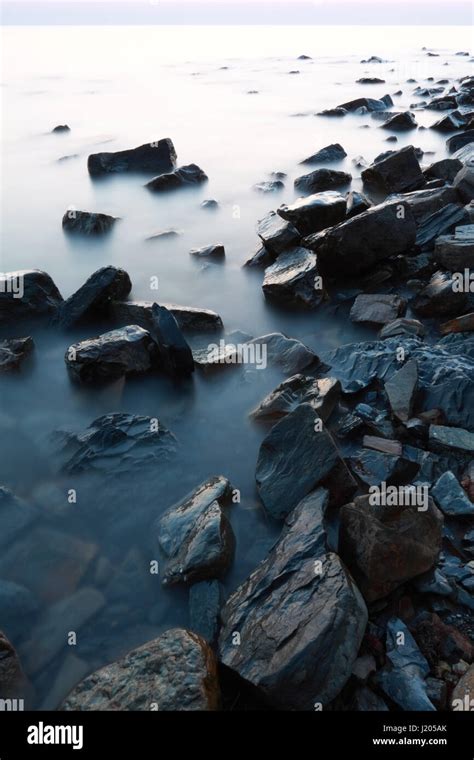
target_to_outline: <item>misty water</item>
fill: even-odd
[[[300,314],[268,306],[261,291],[262,271],[241,268],[257,246],[256,222],[270,210],[294,199],[293,179],[306,170],[297,163],[326,145],[339,141],[349,156],[334,167],[353,173],[353,190],[362,187],[351,159],[361,154],[368,162],[391,146],[371,114],[332,119],[313,115],[358,96],[380,97],[403,90],[394,100],[394,110],[406,110],[417,101],[412,89],[429,78],[454,80],[469,73],[469,60],[454,54],[470,48],[470,29],[430,27],[212,28],[37,27],[4,29],[2,97],[2,271],[37,268],[49,273],[66,299],[98,268],[109,264],[126,269],[134,285],[130,298],[214,309],[222,317],[226,334],[237,329],[255,337],[277,331],[300,340],[320,355],[341,344],[376,336],[376,331],[351,324],[347,317],[350,304],[335,300],[315,312]],[[100,589],[106,603],[98,613],[79,623],[76,647],[68,647],[61,616],[41,628],[14,631],[10,638],[24,656],[36,692],[35,705],[52,706],[82,676],[174,625],[188,625],[187,591],[162,589],[159,577],[143,592],[150,560],[158,558],[153,523],[165,509],[211,475],[225,474],[242,495],[230,514],[237,541],[235,563],[223,583],[228,594],[266,554],[281,527],[265,516],[255,493],[255,464],[265,429],[250,422],[248,414],[285,376],[276,368],[227,367],[211,376],[195,372],[192,381],[176,384],[162,374],[129,378],[99,389],[72,385],[63,358],[69,344],[110,329],[109,324],[94,324],[65,333],[46,325],[17,325],[3,330],[3,337],[33,336],[36,352],[18,375],[0,378],[0,483],[36,506],[39,516],[31,534],[35,540],[9,547],[8,579],[30,587],[39,599],[38,625],[52,604],[83,587]],[[86,475],[73,479],[60,474],[49,436],[56,429],[84,430],[96,418],[113,410],[156,417],[176,435],[180,455],[165,473],[135,473],[124,485]],[[127,149],[166,137],[173,139],[180,165],[196,162],[210,177],[206,184],[190,191],[154,195],[146,190],[144,177],[118,174],[95,182],[86,171],[89,153]],[[69,207],[121,217],[111,234],[98,240],[65,236],[60,219]],[[427,152],[424,164],[445,156],[445,137],[429,129],[399,134],[397,148],[411,143]],[[188,254],[191,248],[217,242],[225,243],[226,263],[205,265]],[[277,194],[259,194],[252,187],[275,171],[286,172],[285,189]],[[43,668],[28,665],[58,632],[65,642]],[[182,233],[174,239],[146,241],[154,232],[172,228]],[[427,127],[439,118],[436,112],[416,111],[417,123]],[[361,76],[378,76],[387,82],[376,86],[355,84]],[[74,551],[92,554],[76,573]],[[221,204],[216,211],[203,210],[200,203],[214,197]],[[369,65],[359,62],[375,54],[387,62]],[[69,133],[50,134],[55,125],[68,123]],[[70,488],[77,490],[77,503],[67,502]],[[71,562],[67,558],[70,535],[81,541],[70,545]],[[0,627],[9,632],[0,608]],[[424,46],[440,54],[429,58]],[[159,290],[149,289],[158,276]],[[115,577],[114,594],[106,593]],[[312,60],[296,60],[304,53]]]

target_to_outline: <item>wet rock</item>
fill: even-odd
[[[69,233],[74,233],[90,236],[102,235],[110,231],[118,218],[102,213],[97,213],[75,210],[67,210],[62,219],[62,226],[65,231]]]
[[[0,325],[27,318],[50,317],[56,313],[63,299],[52,279],[48,274],[40,270],[21,270],[16,272],[3,273],[0,277]]]
[[[223,326],[222,319],[218,314],[211,310],[166,303],[162,304],[173,316],[181,330],[191,332],[212,332],[221,330]],[[152,328],[152,310],[153,302],[137,301],[113,301],[110,306],[111,314],[117,321],[127,325],[136,324],[148,330]]]
[[[30,336],[25,338],[0,340],[0,373],[19,370],[22,364],[25,360],[32,352],[34,348],[34,342]]]
[[[431,250],[434,246],[436,238],[452,231],[457,225],[469,224],[470,220],[468,212],[461,206],[454,203],[450,203],[443,208],[424,218],[418,226],[416,237],[416,245],[422,250]]]
[[[382,126],[382,128],[397,131],[405,131],[413,129],[417,127],[418,125],[413,114],[408,111],[396,114],[387,120]]]
[[[65,357],[66,365],[71,378],[77,382],[87,384],[91,384],[112,381],[129,374],[147,372],[154,365],[155,344],[149,333],[137,325],[130,325],[123,328],[105,333],[97,337],[85,340],[70,346],[66,352]]]
[[[284,219],[294,225],[302,235],[308,235],[330,227],[344,220],[346,212],[346,199],[340,193],[333,191],[327,191],[300,198],[290,205],[283,204],[278,210],[278,214]]]
[[[439,478],[431,489],[431,493],[435,501],[444,514],[455,517],[464,516],[474,516],[474,503],[471,502],[453,472],[447,471]]]
[[[406,301],[397,295],[383,294],[360,294],[355,300],[350,312],[350,319],[354,322],[380,324],[386,324],[401,316],[406,311]]]
[[[365,84],[380,84],[385,83],[385,80],[375,77],[363,77],[357,80],[356,79],[356,83]]]
[[[435,563],[441,548],[443,517],[431,500],[428,501],[428,507],[425,512],[414,506],[393,506],[370,504],[370,496],[362,496],[340,509],[341,523],[339,545],[340,555],[353,574],[359,587],[368,603],[383,598],[406,581],[430,569]]]
[[[284,519],[300,500],[319,485],[325,483],[333,471],[341,462],[339,453],[330,435],[321,424],[321,429],[315,424],[319,418],[310,403],[303,403],[277,423],[271,430],[262,443],[259,452],[256,468],[256,480],[258,492],[267,512],[276,519]]]
[[[30,628],[32,622],[39,610],[39,603],[35,595],[29,590],[23,586],[13,582],[5,580],[0,580],[0,608],[4,621],[4,626],[7,636],[17,640],[23,637]]]
[[[52,130],[52,133],[59,133],[70,132],[70,127],[66,124],[62,124],[64,125],[59,125],[55,126]]]
[[[249,345],[261,346],[268,362],[280,368],[284,373],[289,375],[316,368],[319,363],[319,358],[315,353],[301,342],[295,339],[289,338],[281,333],[271,333],[266,335],[258,337],[250,341]]]
[[[334,108],[323,110],[316,115],[323,116],[336,117],[340,117],[345,116],[349,111],[344,108],[339,106]]]
[[[454,319],[439,326],[440,332],[444,335],[451,333],[459,333],[463,332],[474,331],[474,312],[473,312]]]
[[[217,243],[198,248],[194,248],[189,251],[190,255],[200,258],[220,259],[225,257],[225,249],[223,243]]]
[[[207,199],[203,201],[202,201],[200,205],[201,208],[208,210],[216,210],[219,208],[219,204],[217,200],[213,199]]]
[[[146,183],[145,187],[154,192],[164,192],[174,190],[185,187],[190,187],[201,184],[207,181],[208,177],[202,169],[195,164],[190,164],[179,168],[172,172],[159,175]]]
[[[466,126],[467,120],[465,116],[458,111],[453,111],[431,125],[431,129],[445,133],[454,132]]]
[[[316,379],[299,374],[291,377],[281,383],[269,394],[265,398],[251,414],[254,419],[273,421],[282,418],[293,411],[302,403],[309,403],[322,420],[326,421],[332,412],[340,396],[340,383],[333,378]]]
[[[235,539],[230,522],[224,510],[230,499],[231,487],[227,479],[221,476],[205,482],[181,501],[169,509],[157,523],[158,542],[168,561],[163,574],[163,584],[188,583],[221,577],[229,568],[233,560],[235,545]]]
[[[362,442],[363,448],[369,448],[382,453],[401,457],[403,453],[403,446],[399,441],[392,439],[393,440],[381,437],[368,435],[364,435]]]
[[[111,266],[107,266],[99,269],[91,275],[81,288],[62,303],[58,316],[58,322],[64,328],[70,328],[82,319],[102,314],[107,311],[111,301],[125,299],[128,295],[132,286],[128,274],[122,269]]]
[[[368,165],[367,161],[366,161],[362,155],[359,155],[352,159],[352,161],[353,165],[357,168],[366,168]]]
[[[416,313],[426,317],[441,316],[455,316],[464,310],[467,304],[468,293],[460,292],[456,286],[456,282],[450,274],[439,272],[434,274],[430,281],[417,295],[411,303],[411,307]]]
[[[455,96],[445,95],[441,95],[440,97],[436,97],[429,101],[429,102],[426,106],[427,109],[434,110],[442,111],[454,109],[457,107],[457,101]]]
[[[275,212],[271,211],[257,223],[257,233],[261,239],[265,247],[275,258],[286,249],[295,245],[300,241],[300,235],[297,229],[289,222],[282,219],[282,217]]]
[[[425,333],[425,329],[421,322],[415,319],[399,318],[385,325],[381,330],[379,336],[382,339],[394,337],[398,335],[415,336],[423,337]]]
[[[148,143],[133,149],[115,152],[104,152],[90,155],[88,159],[88,170],[92,177],[110,173],[135,172],[155,173],[168,172],[175,168],[177,155],[171,139],[166,138],[153,143]]]
[[[368,486],[378,486],[381,482],[385,482],[390,485],[394,485],[405,484],[415,477],[419,469],[419,465],[401,456],[382,453],[378,451],[362,449],[349,458],[348,462],[352,471],[360,481]]]
[[[369,112],[380,111],[384,111],[387,107],[391,107],[393,105],[393,101],[389,95],[385,95],[382,99],[379,100],[371,98],[359,98],[349,101],[336,107],[343,109],[347,112],[352,112],[357,111],[362,108],[366,109]]]
[[[321,284],[318,288],[319,280],[315,279],[319,276],[318,263],[316,254],[302,247],[288,249],[279,255],[275,263],[266,269],[262,288],[266,298],[286,306],[312,309],[320,305],[324,297],[324,290]]]
[[[271,265],[275,259],[275,255],[273,255],[262,245],[258,245],[255,251],[249,259],[244,263],[243,267],[265,267]]]
[[[2,631],[0,631],[0,689],[1,699],[7,700],[12,699],[20,699],[24,698],[27,687],[27,683],[21,665],[20,660],[13,646]],[[9,710],[6,706],[2,709]]]
[[[449,204],[459,204],[459,198],[454,188],[447,186],[440,188],[426,188],[407,193],[396,194],[389,197],[389,201],[400,201],[410,206],[417,224],[421,224],[425,219],[436,212],[441,210]]]
[[[450,427],[439,425],[430,425],[429,432],[429,437],[430,443],[434,448],[434,450],[452,450],[457,452],[470,454],[474,453],[474,434],[461,428]]]
[[[199,635],[211,645],[216,645],[221,622],[220,618],[221,608],[223,604],[223,590],[221,584],[216,580],[202,581],[191,586],[189,593],[189,601],[190,629]]]
[[[123,472],[128,472],[148,466],[157,469],[167,466],[176,453],[177,445],[175,437],[155,418],[122,413],[112,413],[98,418],[86,429],[78,433],[56,431],[54,437],[62,462],[61,469],[68,473],[79,473],[85,471],[96,471],[116,475]]]
[[[258,192],[263,193],[272,193],[279,192],[284,189],[285,185],[281,180],[268,180],[257,183],[253,185],[253,189]]]
[[[316,251],[323,275],[327,273],[337,277],[348,275],[353,276],[371,269],[377,262],[399,254],[404,254],[414,245],[416,232],[414,217],[409,208],[405,207],[404,219],[400,219],[399,204],[393,203],[385,203],[372,208],[322,233],[306,238],[305,245],[309,248]]]
[[[402,422],[406,422],[412,417],[413,409],[418,382],[418,368],[416,360],[411,359],[385,383],[385,390],[394,416]]]
[[[463,202],[468,204],[474,197],[474,169],[470,166],[464,166],[455,177],[453,184]]]
[[[366,687],[357,688],[351,705],[351,709],[362,712],[377,711],[377,712],[388,711],[388,707],[381,697],[377,695],[370,689]]]
[[[474,143],[474,129],[470,129],[462,132],[449,138],[446,142],[446,146],[449,153],[454,153],[470,143]]]
[[[147,237],[146,240],[150,242],[158,242],[176,239],[176,238],[180,236],[180,232],[174,229],[169,229],[165,230],[161,230]]]
[[[38,517],[38,510],[27,502],[17,497],[10,491],[4,487],[0,487],[0,547],[5,550],[18,535],[27,529],[30,530],[32,525]]]
[[[452,183],[458,172],[463,168],[463,164],[459,159],[451,158],[447,158],[435,162],[422,171],[425,177],[430,179],[434,178],[441,179],[447,182]]]
[[[301,176],[294,180],[294,184],[295,190],[308,194],[331,190],[335,188],[343,187],[351,183],[352,179],[351,175],[345,172],[322,168]]]
[[[108,710],[159,711],[218,710],[220,703],[220,696],[216,659],[208,644],[199,636],[183,629],[170,629],[157,638],[130,652],[119,660],[93,673],[72,690],[62,705],[63,710],[86,710],[101,711]]]
[[[349,219],[369,209],[371,205],[370,203],[364,194],[354,191],[350,191],[346,197],[346,218]]]
[[[219,640],[220,656],[224,664],[236,671],[245,679],[261,689],[275,706],[285,709],[312,710],[318,701],[324,707],[340,692],[350,675],[367,622],[367,613],[364,602],[351,578],[335,554],[326,554],[323,521],[328,496],[323,489],[318,489],[297,506],[288,518],[279,540],[266,558],[228,600],[222,612],[223,626]],[[240,635],[240,646],[233,646],[233,634],[237,630]],[[315,572],[315,561],[319,557],[321,572]]]
[[[189,376],[194,370],[194,363],[191,350],[179,327],[174,315],[165,307],[154,303],[151,312],[152,325],[151,334],[158,348],[158,362],[161,368],[173,377]],[[131,328],[123,328],[126,330]]]
[[[348,155],[340,144],[336,143],[337,144],[332,144],[323,148],[299,163],[303,164],[308,164],[325,163],[339,161],[345,158]]]
[[[362,172],[362,178],[365,184],[374,186],[379,189],[387,193],[404,192],[415,190],[422,187],[426,181],[422,172],[413,146],[408,146],[392,153],[383,160],[373,164]]]
[[[470,238],[459,237],[456,234],[452,235],[444,235],[437,238],[435,242],[434,258],[438,263],[443,265],[447,269],[452,272],[457,272],[464,271],[465,268],[474,268],[474,235]]]

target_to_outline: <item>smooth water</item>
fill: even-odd
[[[132,298],[211,308],[221,315],[227,332],[238,329],[255,336],[278,330],[303,341],[317,353],[376,333],[347,322],[347,308],[331,304],[311,314],[292,314],[267,305],[261,290],[262,272],[242,269],[258,242],[254,223],[271,209],[294,198],[293,179],[306,170],[297,163],[328,143],[341,142],[349,157],[334,167],[351,171],[355,190],[361,185],[351,159],[362,154],[368,162],[388,147],[387,134],[370,115],[335,119],[315,117],[314,113],[359,96],[379,97],[402,89],[393,108],[406,110],[417,100],[406,80],[412,76],[424,87],[427,77],[455,79],[469,73],[469,59],[454,55],[472,44],[469,28],[351,27],[291,28],[271,27],[65,27],[5,28],[3,32],[2,121],[2,271],[39,267],[50,274],[66,298],[94,271],[107,263],[127,269],[133,282]],[[38,506],[41,525],[83,538],[97,553],[78,585],[106,590],[107,603],[96,617],[77,623],[77,643],[73,652],[86,673],[171,626],[188,624],[186,591],[163,591],[158,580],[148,596],[140,598],[140,573],[157,554],[151,525],[164,509],[210,475],[225,474],[242,493],[242,501],[231,510],[238,545],[234,567],[224,583],[229,592],[267,552],[280,528],[265,517],[254,492],[255,463],[264,430],[248,421],[248,412],[284,377],[273,367],[261,372],[231,366],[212,376],[194,375],[192,382],[176,386],[164,376],[136,377],[98,390],[73,387],[64,368],[64,351],[74,340],[91,336],[91,329],[60,333],[49,327],[30,329],[36,344],[35,356],[17,377],[0,378],[1,423],[0,482]],[[157,417],[179,438],[179,465],[170,467],[167,479],[139,473],[117,490],[87,476],[76,481],[60,476],[48,443],[52,429],[84,429],[99,415],[118,410]],[[196,162],[209,175],[209,182],[195,190],[162,195],[148,193],[140,176],[117,175],[93,182],[85,166],[89,153],[129,148],[171,136],[181,164]],[[39,673],[31,668],[38,704],[54,705],[79,676],[70,665],[71,648],[65,644]],[[60,223],[67,207],[109,213],[122,218],[110,236],[96,240],[65,237]],[[59,595],[47,591],[65,569],[36,558],[34,545],[28,558],[44,614]],[[398,134],[398,148],[411,143],[433,153],[425,163],[445,156],[445,137],[430,130]],[[46,627],[37,632],[30,627],[11,637],[29,663],[51,634]],[[205,265],[189,256],[190,248],[220,241],[226,245],[226,263]],[[287,172],[284,191],[261,196],[251,187],[274,171]],[[118,576],[120,591],[111,597],[106,589],[128,557],[137,557],[138,575]],[[155,231],[172,228],[183,233],[175,240],[145,241]],[[416,111],[418,124],[428,126],[440,117],[437,112]],[[362,86],[354,82],[361,76],[381,76],[387,84]],[[200,208],[200,202],[215,197],[221,205],[215,213]],[[359,61],[374,54],[389,62],[366,66]],[[72,128],[68,134],[50,134],[53,126],[66,123]],[[77,504],[67,503],[67,491],[77,487]],[[25,568],[19,568],[8,580],[24,581]],[[25,329],[19,325],[4,334],[20,337]],[[159,277],[159,292],[149,290],[153,277]],[[428,57],[422,46],[436,50],[440,57]],[[296,60],[304,52],[313,60]]]

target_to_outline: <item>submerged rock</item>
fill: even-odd
[[[31,525],[35,522],[39,515],[38,510],[27,502],[17,497],[9,490],[0,485],[0,546],[3,551],[7,548],[18,535],[27,530],[31,530]]]
[[[323,169],[317,169],[309,174],[298,177],[294,182],[295,190],[309,194],[318,192],[331,190],[335,188],[343,187],[351,183],[352,179],[351,175],[345,172],[322,168]]]
[[[299,710],[314,710],[315,704],[328,705],[339,693],[350,676],[367,623],[367,610],[359,592],[336,554],[326,553],[323,521],[328,499],[325,489],[318,489],[301,502],[288,517],[280,538],[267,557],[229,599],[222,611],[223,627],[218,641],[221,661],[251,683],[260,688],[277,708]],[[239,646],[234,645],[234,632],[239,632]]]
[[[102,213],[97,213],[75,210],[67,210],[62,219],[62,227],[67,232],[93,236],[103,234],[109,232],[118,218]]]
[[[58,323],[64,328],[70,328],[82,319],[91,316],[96,316],[107,311],[111,301],[126,298],[132,287],[129,275],[122,269],[111,266],[105,266],[94,272],[82,286],[62,304],[58,316]]]
[[[61,124],[63,125],[59,125],[55,126],[52,130],[52,133],[62,133],[71,131],[69,126],[66,124]]]
[[[191,583],[197,581],[221,577],[229,568],[233,560],[235,548],[235,537],[230,523],[224,509],[229,503],[231,495],[231,486],[227,479],[221,476],[205,482],[166,512],[157,522],[158,542],[167,559],[162,581],[165,586],[180,583]]]
[[[22,364],[25,360],[32,352],[34,348],[34,342],[30,336],[25,338],[0,340],[0,373],[19,370]]]
[[[212,332],[221,330],[223,326],[221,317],[215,312],[211,310],[166,303],[160,305],[164,307],[174,316],[181,330],[192,332]],[[110,310],[114,319],[125,324],[137,324],[145,329],[150,330],[152,326],[152,310],[153,302],[137,301],[113,301],[110,306]]]
[[[157,638],[130,652],[119,660],[91,674],[73,689],[60,708],[67,711],[118,711],[128,710],[137,711],[213,711],[220,708],[220,695],[216,659],[208,644],[199,636],[186,630],[174,628],[167,631]]]
[[[209,179],[201,168],[194,164],[190,164],[179,168],[172,172],[159,175],[148,182],[144,185],[154,192],[164,192],[177,189],[184,187],[193,186],[204,183]]]
[[[279,207],[278,214],[284,219],[292,223],[302,235],[308,235],[330,227],[344,220],[346,213],[346,199],[340,193],[333,191],[326,191],[298,199],[290,205],[283,205]]]
[[[418,125],[413,114],[408,111],[396,114],[387,119],[381,128],[397,131],[405,131],[417,128]]]
[[[338,142],[327,146],[321,149],[312,155],[300,162],[302,164],[308,164],[325,163],[339,161],[345,158],[347,154],[344,149]]]
[[[288,249],[279,255],[274,264],[266,269],[262,289],[267,298],[286,306],[309,308],[314,308],[320,305],[324,297],[324,289],[317,279],[319,275],[317,258],[316,254],[302,247]]]
[[[314,369],[319,365],[319,357],[309,348],[297,339],[289,338],[281,333],[271,333],[266,335],[258,337],[248,342],[248,346],[258,346],[264,355],[265,360],[278,367],[286,374],[292,374]]]
[[[65,361],[71,378],[80,383],[91,384],[115,380],[125,375],[133,373],[141,373],[150,370],[154,362],[155,345],[149,333],[137,325],[129,325],[126,327],[105,333],[95,338],[84,340],[69,347],[65,355]]]
[[[257,183],[253,185],[253,189],[258,192],[263,193],[273,193],[278,192],[284,189],[285,185],[281,180],[268,180]]]
[[[309,403],[324,422],[328,419],[339,399],[341,389],[339,381],[332,378],[315,379],[298,373],[284,381],[269,394],[265,398],[251,414],[254,419],[269,421],[277,420],[292,412],[302,403]]]
[[[148,143],[133,149],[115,152],[104,152],[90,155],[88,159],[88,169],[91,176],[96,176],[111,173],[134,172],[158,173],[171,171],[175,167],[177,155],[171,139],[166,138],[156,142]]]
[[[257,223],[257,233],[261,239],[266,249],[275,257],[288,248],[298,244],[301,237],[299,232],[290,222],[286,221],[279,215],[275,212],[271,211]]]
[[[40,270],[18,270],[20,271],[4,273],[0,277],[0,325],[23,319],[41,317],[50,317],[55,315],[63,300],[61,295],[52,279],[47,273]]]
[[[396,295],[384,294],[362,294],[357,296],[351,309],[350,315],[350,319],[354,322],[380,324],[385,324],[392,321],[403,314],[406,309],[406,303],[403,299]]]
[[[225,249],[223,243],[217,243],[210,245],[192,249],[189,251],[190,255],[200,258],[220,259],[225,257]]]
[[[413,146],[408,146],[392,153],[383,159],[363,170],[361,175],[365,184],[374,186],[387,193],[405,192],[421,188],[426,182],[422,172]]]
[[[411,307],[416,313],[426,317],[441,316],[454,316],[462,312],[466,308],[468,297],[468,293],[460,291],[456,286],[456,282],[450,274],[438,272],[434,274],[430,281],[417,295],[411,303]]]
[[[386,95],[381,99],[379,100],[371,98],[358,98],[342,104],[337,107],[343,109],[347,112],[352,112],[357,111],[362,108],[366,109],[368,112],[383,111],[392,106],[393,102],[390,95]]]
[[[154,303],[151,309],[151,319],[152,323],[151,334],[158,348],[158,364],[173,377],[189,376],[194,370],[194,363],[191,350],[181,331],[173,314],[165,307]]]

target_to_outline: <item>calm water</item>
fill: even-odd
[[[261,291],[262,273],[241,269],[256,245],[255,221],[269,210],[294,199],[293,179],[302,172],[297,162],[331,142],[341,142],[349,156],[338,167],[359,176],[350,159],[361,154],[369,161],[387,147],[386,134],[370,116],[350,116],[335,120],[313,117],[313,113],[361,95],[377,97],[403,89],[403,95],[394,99],[396,109],[408,109],[416,100],[409,76],[424,86],[428,77],[454,79],[469,73],[469,59],[454,56],[457,50],[469,50],[471,33],[468,28],[215,28],[8,28],[3,32],[2,215],[2,269],[42,268],[51,275],[66,298],[97,268],[110,263],[127,269],[133,282],[132,298],[212,308],[221,315],[227,331],[238,329],[256,336],[276,330],[301,339],[317,352],[373,334],[347,323],[347,309],[330,306],[303,317],[267,307]],[[248,421],[248,413],[283,376],[275,369],[243,375],[239,368],[228,368],[214,378],[195,376],[191,384],[177,388],[165,378],[136,378],[98,391],[71,386],[63,362],[64,351],[74,340],[91,334],[83,329],[66,336],[49,329],[32,329],[36,344],[35,358],[19,377],[0,380],[1,412],[0,474],[2,483],[38,505],[43,526],[81,537],[95,546],[104,572],[98,572],[96,558],[78,584],[106,590],[107,603],[97,617],[79,625],[75,654],[87,672],[174,624],[187,624],[186,591],[162,591],[158,582],[147,597],[136,601],[138,580],[133,575],[112,598],[107,588],[131,551],[142,571],[155,553],[150,526],[166,507],[208,476],[224,473],[242,493],[242,503],[233,508],[232,519],[237,538],[236,563],[225,584],[229,591],[264,557],[279,527],[269,523],[258,506],[254,489],[255,462],[263,432]],[[170,469],[166,483],[157,477],[135,477],[128,489],[108,487],[87,478],[74,483],[59,477],[46,441],[54,428],[84,429],[98,416],[114,410],[157,416],[180,439],[179,467]],[[93,183],[85,167],[89,153],[127,148],[171,136],[181,164],[196,162],[208,173],[209,183],[195,191],[156,197],[145,190],[141,178],[118,175]],[[95,242],[64,237],[61,216],[68,206],[122,217],[111,236]],[[74,676],[66,676],[71,648],[63,647],[34,678],[38,706],[74,683]],[[398,147],[412,143],[434,153],[426,162],[445,156],[444,137],[428,130],[399,136]],[[224,265],[203,266],[188,255],[189,248],[221,241],[228,254]],[[33,551],[29,560],[44,611],[52,576],[63,567],[45,569]],[[258,195],[251,187],[274,171],[286,171],[285,190],[277,195]],[[28,662],[43,643],[30,628],[11,636]],[[144,238],[167,227],[183,232],[175,241],[147,242]],[[387,84],[363,87],[354,81],[363,75],[380,76]],[[201,200],[216,197],[221,207],[215,214],[199,208]],[[437,112],[417,112],[418,123],[427,126],[437,120]],[[372,55],[382,56],[388,63],[367,66],[359,61]],[[78,488],[78,504],[68,505],[64,495],[73,486]],[[53,126],[66,123],[72,128],[68,134],[49,134]],[[159,294],[148,285],[152,276],[159,276]],[[427,57],[421,46],[437,50],[439,58]],[[303,53],[313,57],[309,62],[296,60]]]

